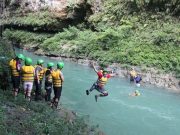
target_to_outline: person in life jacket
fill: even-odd
[[[128,95],[133,96],[140,96],[141,95],[139,91],[137,90],[135,90],[134,93]]]
[[[28,57],[25,59],[25,66],[23,66],[21,70],[23,85],[24,92],[25,98],[27,98],[30,102],[31,97],[31,93],[33,86],[35,71],[35,69],[32,65],[32,59]]]
[[[95,99],[97,103],[98,96],[99,97],[103,97],[108,96],[108,92],[106,91],[104,87],[108,80],[110,78],[116,75],[114,74],[108,74],[108,71],[104,70],[102,70],[98,71],[95,67],[93,62],[93,68],[96,73],[97,73],[98,77],[97,81],[94,83],[90,89],[91,90],[86,90],[86,94],[89,95],[91,91],[92,92],[95,88],[98,92],[102,93],[98,95],[95,95]]]
[[[13,86],[13,95],[16,97],[18,93],[20,86],[20,71],[22,66],[22,62],[24,59],[25,58],[23,54],[18,54],[14,59],[10,60],[9,65],[11,73],[11,78]]]
[[[63,62],[59,62],[58,64],[57,62],[57,69],[52,72],[53,85],[54,93],[54,97],[51,103],[52,108],[54,105],[57,109],[58,106],[58,103],[60,100],[62,89],[62,85],[64,81],[64,77],[62,71],[61,72],[62,68],[63,70],[64,64]]]
[[[53,80],[52,79],[52,75],[54,63],[50,62],[47,64],[47,68],[45,72],[45,91],[46,89],[45,101],[51,101],[51,97],[52,87]]]
[[[140,87],[140,83],[142,79],[142,78],[139,73],[134,79],[137,87]]]
[[[40,59],[37,61],[37,65],[35,65],[35,76],[34,80],[36,89],[35,90],[35,99],[36,101],[40,99],[41,98],[41,94],[42,82],[45,70],[44,72],[44,70],[43,65],[44,61]]]
[[[132,67],[130,73],[129,71],[130,77],[130,82],[134,82],[134,80],[137,76],[137,72],[135,71],[134,67]]]

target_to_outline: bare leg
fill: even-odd
[[[18,93],[18,89],[16,89],[18,88],[14,89],[14,97],[17,97]]]

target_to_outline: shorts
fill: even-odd
[[[20,76],[12,76],[12,80],[13,88],[15,89],[19,89],[20,85]]]
[[[105,89],[104,87],[100,87],[97,83],[94,83],[90,90],[91,92],[94,88],[95,89],[101,93],[104,94],[108,93]]]
[[[137,76],[135,79],[136,83],[140,83],[142,79],[141,77]]]
[[[33,82],[24,82],[23,84],[24,92],[28,92],[31,93],[33,86]]]
[[[133,82],[134,81],[134,77],[132,76],[130,76],[130,82]]]
[[[54,99],[56,99],[56,97],[59,101],[61,94],[62,90],[62,86],[60,87],[53,87],[54,91]]]
[[[45,83],[45,89],[47,90],[52,89],[52,83],[46,82]]]

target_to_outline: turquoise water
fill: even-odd
[[[132,92],[137,88],[132,84],[130,84],[128,80],[119,78],[113,78],[109,80],[106,87],[109,92],[109,97],[99,98],[97,103],[95,102],[94,95],[98,92],[94,91],[88,96],[85,94],[85,90],[91,87],[92,83],[97,79],[95,72],[89,67],[79,65],[75,63],[65,61],[65,67],[63,71],[65,78],[65,82],[63,86],[63,89],[61,101],[62,106],[70,109],[76,111],[80,115],[85,116],[89,116],[90,121],[93,125],[97,125],[108,135],[180,135],[180,95],[170,92],[166,90],[150,86],[143,86],[137,89],[141,91],[141,96],[137,97],[131,97],[127,95]],[[52,61],[57,62],[56,60],[50,59],[46,57],[37,56],[31,53],[20,50],[16,51],[23,53],[27,56],[31,56],[35,62],[38,58],[42,58],[47,62]]]

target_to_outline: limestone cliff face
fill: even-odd
[[[68,1],[66,0],[25,0],[24,3],[25,4],[26,4],[29,9],[35,11],[39,10],[43,8],[48,8],[52,10],[55,10],[60,11],[65,8],[68,4]]]
[[[38,11],[42,9],[48,8],[49,10],[53,10],[60,11],[67,7],[70,4],[72,4],[68,1],[70,0],[15,0],[10,2],[10,6],[19,6],[19,7],[28,9],[32,11]],[[75,0],[73,3],[74,4],[75,4],[79,2]]]
[[[80,23],[85,22],[88,17],[93,13],[91,5],[85,0],[11,0],[10,4],[6,4],[6,8],[4,12],[4,14],[3,23],[6,28],[25,29],[31,31],[51,31],[58,32],[63,30],[63,28],[67,28],[69,25],[74,26]]]

